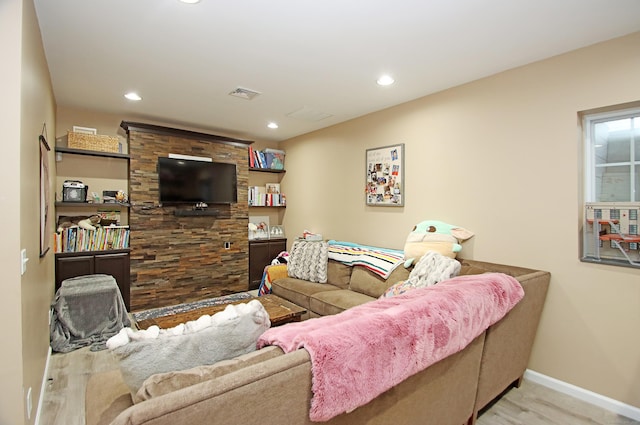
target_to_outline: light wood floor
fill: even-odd
[[[478,425],[640,425],[640,422],[625,418],[605,410],[525,380],[520,389],[512,389],[483,413],[478,420]],[[93,373],[114,369],[118,366],[108,351],[91,352],[88,347],[65,354],[53,354],[50,361],[48,381],[38,425],[84,425],[84,394],[87,379]]]

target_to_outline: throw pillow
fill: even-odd
[[[408,279],[397,283],[393,285],[382,294],[379,298],[386,298],[401,294],[412,289],[430,286],[434,285],[441,281],[457,276],[461,268],[461,264],[456,260],[445,256],[434,251],[430,251],[423,255],[420,259],[411,272]]]
[[[231,358],[254,351],[258,337],[270,327],[269,315],[258,300],[253,300],[246,304],[230,305],[223,311],[210,316],[202,316],[198,320],[179,325],[173,328],[154,332],[153,326],[143,331],[134,331],[126,327],[117,335],[107,341],[107,346],[118,360],[123,379],[129,388],[134,402],[141,401],[135,396],[145,380],[154,374],[187,369],[202,365],[210,365],[222,360]]]
[[[288,271],[288,276],[291,277],[319,283],[327,283],[328,253],[328,243],[325,241],[316,241],[296,240],[293,244],[289,254]]]

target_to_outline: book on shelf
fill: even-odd
[[[284,162],[285,152],[282,150],[268,148],[263,150],[264,151],[255,150],[250,146],[248,150],[249,160],[249,166],[252,168],[279,170],[284,170]]]
[[[254,151],[252,147],[250,145],[248,149],[248,153],[249,167],[251,168],[255,168],[255,160]]]
[[[64,229],[58,233],[54,233],[54,245],[56,253],[71,252],[99,251],[106,250],[125,249],[129,247],[129,241],[130,231],[128,226],[106,226],[96,228],[96,230],[90,230],[77,227]]]
[[[266,156],[267,162],[267,168],[278,170],[284,170],[284,165],[285,151],[276,149],[268,148],[264,150]]]
[[[286,206],[286,199],[284,194],[279,193],[279,184],[278,187],[278,193],[268,193],[268,186],[250,186],[249,189],[248,198],[249,206]]]

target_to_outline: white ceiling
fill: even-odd
[[[640,30],[640,0],[271,0],[204,0],[191,6],[172,0],[35,0],[36,7],[57,105],[83,108],[162,122],[175,127],[195,127],[213,133],[251,140],[278,141],[319,129],[518,66]],[[250,101],[227,95],[239,86],[262,93]],[[375,84],[381,73],[391,74],[397,82],[387,88]],[[134,104],[122,96],[129,91],[137,91],[144,99]],[[272,120],[281,126],[275,130],[265,127]],[[302,117],[288,116],[300,110]]]

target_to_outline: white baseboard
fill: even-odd
[[[640,408],[630,405],[621,402],[593,392],[528,369],[524,373],[524,378],[536,383],[573,397],[613,412],[619,415],[627,417],[640,422]]]
[[[46,390],[48,383],[48,373],[52,351],[51,347],[49,345],[48,352],[45,367],[43,375],[42,381],[38,403],[36,414],[34,422],[34,425],[39,425],[41,411]]]

